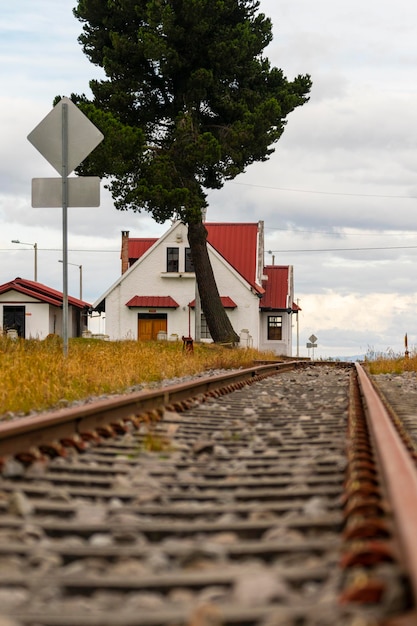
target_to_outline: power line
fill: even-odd
[[[68,249],[68,252],[88,252],[109,253],[120,253],[120,249],[115,250],[107,249],[74,249],[70,248],[72,249]],[[0,248],[0,251],[26,251],[33,252],[29,249],[23,248]],[[46,248],[38,247],[38,251],[49,251],[58,252],[62,253],[62,248]]]
[[[272,250],[268,250],[268,254],[277,254],[285,252],[285,253],[292,252],[290,253],[299,252],[328,252],[351,251],[359,251],[382,250],[409,249],[417,249],[417,245],[415,246],[397,246],[375,247],[368,247],[346,248],[338,248],[316,249],[290,249]]]
[[[302,230],[295,228],[286,228],[271,227],[267,226],[269,227],[264,227],[265,231],[271,231],[289,232],[297,234],[299,233],[304,234],[313,234],[331,236],[336,237],[340,236],[341,237],[401,237],[405,235],[409,235],[416,236],[417,232],[410,230],[402,231],[398,231],[395,233],[376,232],[372,233],[352,233],[341,231],[322,231]]]
[[[259,188],[282,191],[286,191],[293,192],[310,194],[331,195],[341,196],[362,197],[366,197],[392,199],[417,199],[417,196],[397,195],[373,194],[354,193],[311,190],[278,187],[272,186],[247,183],[231,182],[231,184]]]

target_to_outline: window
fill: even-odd
[[[282,316],[268,316],[268,340],[282,340]]]
[[[201,339],[211,339],[211,337],[210,332],[208,328],[206,319],[203,313],[201,313]]]
[[[185,248],[185,272],[194,272],[194,268],[190,248]]]
[[[177,247],[168,247],[167,250],[167,272],[179,272],[179,248]]]

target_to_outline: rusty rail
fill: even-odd
[[[239,386],[279,372],[291,369],[300,365],[298,361],[287,361],[255,366],[215,376],[202,377],[189,382],[159,388],[155,390],[146,390],[95,401],[79,406],[51,411],[0,423],[0,459],[6,456],[49,445],[53,442],[66,441],[81,447],[83,437],[98,430],[107,428],[109,436],[113,427],[116,431],[123,427],[123,421],[137,415],[190,401],[190,399],[219,393],[222,389],[226,392],[231,391]]]
[[[11,501],[20,490],[33,508],[32,516],[54,540],[48,549],[75,559],[99,555],[111,564],[114,556],[123,556],[125,547],[115,541],[108,546],[89,545],[86,539],[95,533],[107,533],[112,541],[108,519],[84,522],[77,520],[77,498],[82,497],[99,499],[98,513],[105,509],[111,494],[124,503],[127,527],[125,541],[130,541],[132,530],[143,535],[144,545],[129,544],[126,554],[140,561],[144,547],[150,554],[159,537],[174,537],[176,540],[165,548],[175,566],[175,574],[165,579],[152,575],[119,580],[116,576],[70,580],[66,572],[60,579],[60,566],[48,577],[38,576],[38,585],[57,583],[75,597],[92,589],[146,589],[165,585],[168,590],[180,583],[190,589],[221,584],[232,588],[236,582],[229,571],[226,576],[223,562],[213,578],[182,570],[182,556],[195,533],[235,532],[238,541],[224,547],[224,557],[231,568],[247,554],[262,558],[266,572],[270,562],[285,563],[286,557],[294,570],[282,567],[290,587],[296,595],[306,581],[319,579],[324,591],[329,566],[338,567],[338,555],[342,554],[338,569],[335,569],[334,609],[340,617],[357,615],[362,624],[415,625],[417,618],[409,587],[417,598],[417,546],[413,544],[417,526],[417,471],[366,371],[360,365],[337,364],[338,367],[349,367],[349,376],[335,376],[327,370],[320,381],[317,372],[303,370],[333,364],[291,361],[271,363],[217,376],[203,377],[187,383],[129,394],[0,424],[0,463],[5,462],[2,488]],[[28,521],[3,505],[2,531],[6,533],[0,542],[0,555],[17,553],[24,566],[13,578],[9,572],[0,580],[0,586],[27,588],[32,594],[33,578],[25,580],[28,563],[36,573],[36,563],[30,561],[32,546],[11,541]],[[223,616],[227,625],[258,622],[278,608],[293,626],[319,606],[291,606],[279,599],[265,601],[265,607],[225,607]],[[91,446],[85,455],[71,457],[68,465],[62,459],[39,465],[33,476],[28,466],[15,476],[5,471],[10,465],[13,471],[18,464],[6,458],[9,454],[29,463],[31,454],[59,454],[79,439],[80,446],[90,438],[102,439],[129,429],[128,435]],[[188,452],[167,462],[166,457],[155,465],[153,457],[136,454],[151,420],[168,409],[164,419],[150,427],[161,442],[168,431]],[[127,485],[130,474],[149,476],[164,496],[136,504],[137,489]],[[76,623],[57,609],[48,622],[24,606],[20,615],[26,625],[38,620],[52,625]],[[258,380],[297,368],[297,374],[283,375],[283,380],[264,380],[235,398],[219,398]],[[322,558],[305,579],[304,565],[294,559],[297,553],[311,553]],[[392,581],[401,587],[401,606],[385,604]],[[47,501],[50,489],[60,489],[68,481],[68,501]],[[142,614],[136,623],[151,624],[172,622],[173,612],[163,618]],[[252,449],[253,456],[244,455],[245,438],[256,436],[260,447]],[[364,621],[369,606],[379,611],[388,621]],[[79,533],[85,543],[80,547],[65,543],[64,536]],[[240,441],[239,436],[246,411],[252,426]],[[346,466],[344,464],[344,425],[348,425]],[[197,622],[184,620],[184,610],[178,613],[178,623],[189,625]],[[309,507],[321,501],[324,508],[315,513]],[[264,534],[273,529],[278,535],[265,539]],[[217,398],[213,405],[202,406],[206,399]],[[340,380],[343,379],[342,401],[338,398]],[[230,421],[225,431],[223,407]],[[37,485],[39,466],[46,466]],[[233,516],[230,519],[222,519],[223,512]],[[256,394],[263,388],[261,403]],[[151,515],[152,523],[140,516]],[[293,533],[294,541],[284,539]]]
[[[355,363],[365,407],[369,430],[376,447],[376,451],[382,474],[384,478],[388,497],[392,505],[393,513],[399,534],[399,540],[410,578],[410,583],[415,600],[417,596],[417,544],[416,540],[417,518],[417,470],[390,417],[388,412],[362,366]]]

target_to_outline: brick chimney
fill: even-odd
[[[129,240],[129,231],[122,231],[121,257],[121,273],[124,274],[129,267],[129,252],[128,248]]]

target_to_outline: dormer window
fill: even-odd
[[[179,271],[179,247],[167,247],[167,272],[171,272],[178,273]]]

